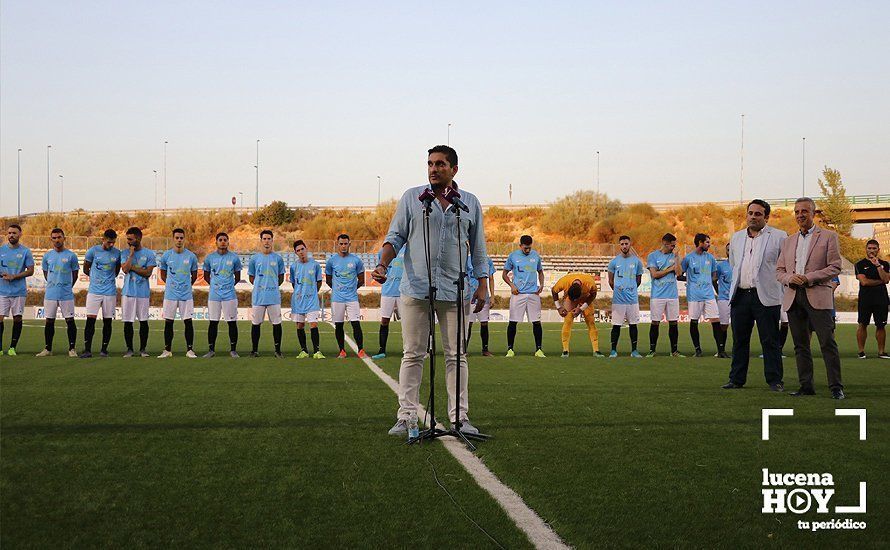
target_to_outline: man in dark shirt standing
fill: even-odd
[[[858,297],[858,317],[857,340],[859,351],[858,356],[861,360],[867,357],[864,351],[867,334],[867,326],[873,316],[876,328],[875,336],[878,346],[878,354],[880,358],[890,359],[890,355],[885,352],[886,328],[889,300],[887,286],[890,281],[890,263],[879,259],[879,242],[873,239],[866,243],[866,257],[855,264],[855,273],[860,285]]]

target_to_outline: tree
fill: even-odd
[[[592,191],[578,191],[572,194],[561,198],[552,203],[546,208],[540,227],[546,232],[560,235],[569,239],[581,239],[590,237],[594,228],[598,222],[622,210],[621,202],[609,199],[606,195]]]
[[[820,178],[817,182],[824,198],[820,201],[821,217],[824,223],[842,235],[850,236],[853,224],[852,212],[846,195],[846,191],[839,171],[830,168],[826,166],[822,174],[824,181]]]

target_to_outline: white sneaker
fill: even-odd
[[[399,419],[394,425],[388,432],[389,435],[396,435],[398,436],[407,435],[407,420],[403,419]]]
[[[193,350],[188,350],[186,354],[186,357],[191,358],[197,358],[198,356],[196,354]]]
[[[36,354],[36,357],[44,357],[53,356],[52,352],[46,349],[43,349],[40,353]]]
[[[68,351],[68,356],[76,358],[79,357],[79,356],[76,350],[72,349]]]
[[[165,350],[157,357],[160,358],[168,358],[173,357],[173,355],[171,351]]]
[[[462,420],[460,428],[460,432],[470,434],[479,434],[479,430],[471,424],[469,420]]]

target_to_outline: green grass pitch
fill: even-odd
[[[409,447],[385,433],[395,420],[396,396],[357,359],[336,360],[332,329],[322,328],[323,361],[295,360],[296,337],[292,325],[285,325],[285,361],[271,358],[271,328],[264,324],[263,358],[186,360],[179,323],[174,360],[122,359],[122,326],[116,324],[112,359],[33,358],[43,342],[42,322],[28,321],[16,357],[0,357],[0,544],[9,549],[87,546],[288,547],[496,547],[529,547],[526,537],[439,443]],[[545,360],[532,357],[531,326],[521,324],[514,358],[479,358],[478,326],[474,327],[470,353],[470,419],[495,438],[480,445],[477,455],[569,544],[581,548],[612,547],[887,547],[888,537],[887,458],[890,454],[890,360],[856,360],[854,326],[838,327],[848,401],[830,400],[821,359],[816,360],[817,397],[800,399],[766,391],[760,360],[753,358],[747,387],[737,392],[718,389],[727,379],[729,361],[716,359],[709,329],[701,331],[707,358],[630,359],[625,328],[618,359],[593,359],[582,324],[575,327],[572,358],[560,359],[559,325],[545,325]],[[832,472],[837,491],[831,505],[855,505],[860,480],[868,483],[866,530],[812,533],[796,529],[797,519],[831,519],[837,515],[761,515],[761,468],[776,472]],[[795,408],[795,416],[773,421],[771,441],[761,441],[761,408]],[[834,408],[865,408],[868,412],[868,440],[859,442],[855,418],[834,417]],[[390,332],[390,357],[377,362],[390,376],[398,377],[400,334],[397,323]],[[504,350],[506,324],[491,324],[491,348],[500,356]],[[365,323],[366,348],[373,354],[377,346],[377,324]],[[155,323],[148,346],[155,355],[161,350],[162,325]],[[444,362],[439,362],[437,411],[444,411]],[[797,389],[793,359],[785,359],[786,388]],[[196,324],[198,353],[206,348],[205,324]],[[681,324],[681,351],[690,352],[687,326]],[[241,330],[241,353],[249,349],[249,327]],[[221,329],[217,349],[228,350],[227,332]],[[63,350],[64,328],[59,323],[55,348]],[[647,350],[648,327],[641,326],[641,352]],[[602,348],[608,347],[608,326],[599,329]],[[662,327],[660,350],[668,349],[666,327]],[[875,357],[873,337],[866,351]]]

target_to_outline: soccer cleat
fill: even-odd
[[[84,359],[92,358],[93,357],[92,353],[88,351],[83,351],[79,356],[79,358]]]
[[[295,357],[298,359],[305,359],[310,357],[310,354],[305,350],[301,350],[299,354]]]
[[[240,358],[240,355],[235,350],[231,350],[230,353],[230,357],[233,358]]]
[[[9,348],[7,351],[7,355],[10,356],[16,356],[17,354],[15,348]]]
[[[139,353],[140,357],[146,358],[150,357],[150,354],[146,351],[141,349]]]
[[[371,357],[374,360],[378,360],[386,358],[386,354],[383,352],[376,354]]]
[[[632,350],[630,356],[636,358],[642,358],[642,355],[636,350]]]
[[[878,357],[882,359],[890,359],[890,354],[889,354],[885,352],[880,352],[882,353],[879,353]]]
[[[542,358],[546,358],[546,356],[542,350],[541,349],[537,349],[534,355],[536,357]]]
[[[215,356],[215,352],[216,351],[210,350],[201,357],[204,358],[211,358]]]
[[[273,355],[274,357],[278,359],[282,359],[284,358],[283,354],[279,351],[275,351]]]
[[[568,358],[569,356],[569,352],[567,351],[563,351],[561,355],[561,358]]]
[[[358,352],[357,356],[362,359],[367,358],[368,356],[366,352],[362,349],[361,348]]]
[[[343,359],[347,357],[345,350],[340,350],[340,351],[337,357],[339,359]]]
[[[770,385],[770,391],[777,392],[784,392],[784,385],[781,383],[776,383],[778,384],[774,384]]]
[[[609,355],[609,358],[617,358],[618,356],[618,354],[616,350],[612,350]]]
[[[861,359],[866,359],[867,357],[865,353],[863,352],[859,352],[858,354],[858,358]]]
[[[602,358],[606,357],[605,355],[598,351],[594,351],[593,353],[593,357],[598,358]]]
[[[133,350],[127,350],[125,354],[122,356],[125,358],[130,358],[134,356],[134,354]]]
[[[651,358],[656,357],[656,352],[653,350],[646,354],[645,358]]]
[[[694,355],[694,357],[703,357],[703,353],[701,349],[696,349]]]
[[[685,358],[686,356],[677,351],[675,351],[671,353],[671,357],[680,358]]]
[[[832,391],[832,398],[838,400],[844,400],[846,397],[842,389],[835,389],[833,390]]]
[[[189,358],[196,358],[198,357],[196,353],[192,350],[191,349],[186,352],[186,357]]]
[[[407,419],[399,419],[394,425],[388,432],[389,435],[402,436],[407,435]]]
[[[481,352],[481,355],[485,357],[490,357],[494,355],[488,350],[486,349]]]
[[[325,359],[326,357],[320,351],[316,351],[312,356],[313,359]]]
[[[730,381],[726,384],[720,387],[723,389],[731,390],[732,389],[741,389],[744,387],[743,386]]]
[[[165,350],[157,357],[161,359],[173,357],[173,356],[172,352],[168,350]]]
[[[106,350],[100,350],[99,355],[102,358],[107,358],[109,355],[108,351]]]
[[[51,351],[47,349],[43,349],[40,353],[36,354],[36,357],[48,357],[53,355]]]
[[[724,351],[720,351],[716,356],[719,358],[730,358],[730,355],[728,354]]]
[[[507,350],[505,357],[510,358],[514,357],[515,355],[514,350],[511,348]]]
[[[250,353],[250,357],[257,358],[261,357],[258,351],[253,351]]]
[[[78,357],[77,351],[74,349],[69,349],[68,354],[68,356],[74,358]]]

